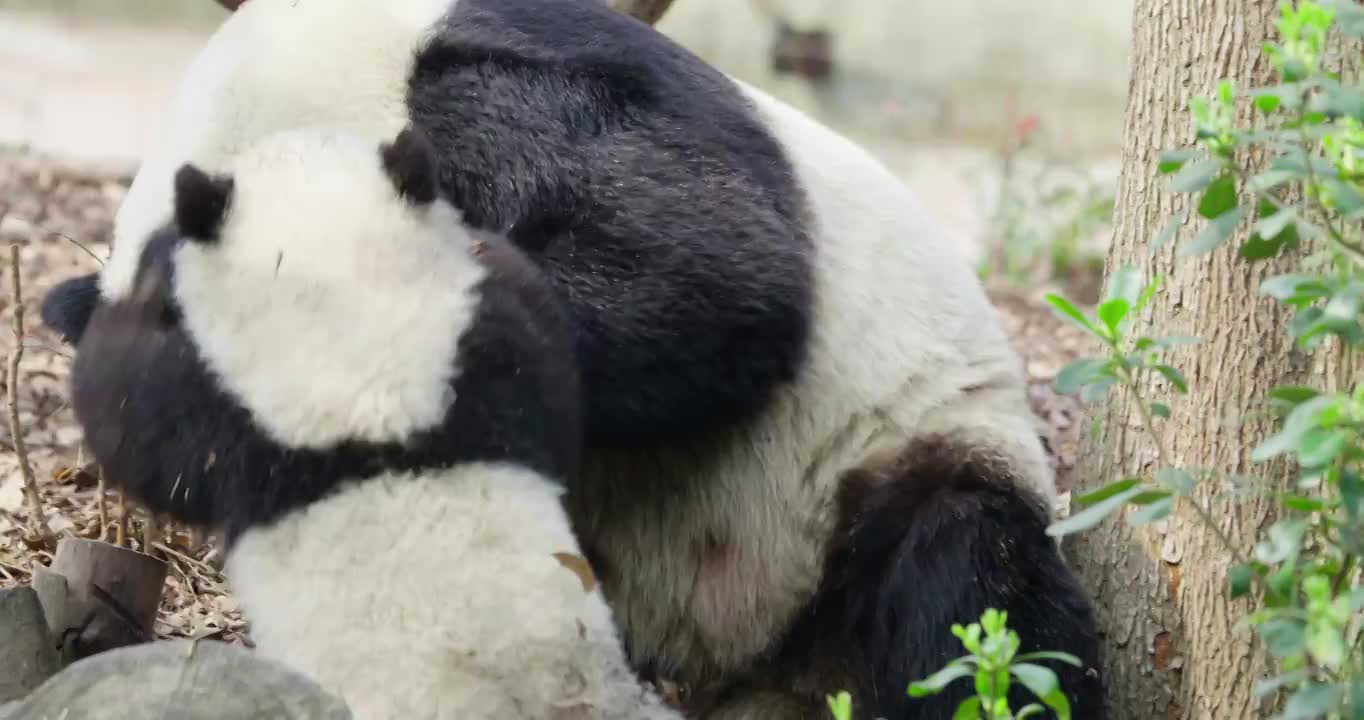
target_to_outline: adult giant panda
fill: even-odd
[[[308,673],[367,720],[426,718],[680,720],[629,668],[601,591],[591,583],[559,495],[576,473],[580,448],[579,383],[561,303],[525,256],[500,237],[465,230],[453,208],[437,198],[434,157],[418,132],[406,131],[384,145],[345,131],[296,130],[265,137],[213,176],[187,163],[174,177],[174,222],[145,244],[130,293],[95,310],[73,366],[71,401],[93,452],[114,484],[184,521],[224,528],[229,544],[226,572],[250,619],[258,652]]]
[[[171,214],[171,176],[182,161],[219,169],[250,141],[274,129],[324,121],[387,135],[410,122],[430,136],[440,158],[440,189],[472,226],[505,233],[545,271],[568,310],[584,385],[585,451],[579,484],[566,497],[572,520],[620,622],[630,658],[640,671],[684,684],[694,714],[716,720],[821,716],[824,693],[850,689],[862,718],[944,718],[971,689],[964,681],[936,698],[913,700],[904,689],[962,652],[949,625],[974,619],[987,605],[1007,610],[1027,649],[1067,650],[1085,660],[1086,669],[1057,668],[1082,717],[1101,718],[1097,641],[1088,600],[1044,531],[1054,484],[1023,390],[1020,367],[972,270],[901,183],[864,151],[785,104],[712,68],[663,35],[592,0],[253,0],[228,19],[192,64],[156,146],[145,161],[117,217],[114,254],[100,276],[75,279],[54,291],[44,306],[50,324],[77,339],[91,306],[128,297],[144,241]]]

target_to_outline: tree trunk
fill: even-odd
[[[673,0],[610,0],[611,6],[620,11],[651,25],[656,24],[662,17],[671,4]]]
[[[1145,279],[1163,276],[1162,290],[1132,331],[1157,335],[1196,335],[1203,343],[1168,356],[1188,379],[1191,394],[1179,397],[1164,381],[1148,390],[1172,407],[1172,418],[1157,422],[1176,465],[1191,470],[1205,468],[1282,483],[1290,476],[1286,464],[1249,465],[1248,452],[1271,431],[1260,404],[1271,386],[1297,381],[1320,386],[1325,356],[1307,357],[1293,349],[1286,332],[1287,316],[1276,302],[1256,294],[1260,280],[1296,265],[1292,257],[1250,265],[1235,255],[1243,236],[1231,239],[1210,255],[1177,258],[1175,242],[1152,252],[1151,240],[1173,216],[1189,205],[1189,196],[1174,196],[1155,168],[1160,150],[1191,145],[1190,97],[1213,97],[1218,79],[1231,78],[1240,92],[1272,82],[1272,67],[1260,48],[1274,35],[1280,0],[1134,0],[1131,75],[1124,133],[1123,165],[1115,211],[1115,233],[1107,264],[1108,273],[1125,264],[1140,268]],[[1251,609],[1246,600],[1229,600],[1226,575],[1233,558],[1186,506],[1163,520],[1137,529],[1116,515],[1094,529],[1066,540],[1067,552],[1095,597],[1106,639],[1108,704],[1112,718],[1249,718],[1261,714],[1252,699],[1252,684],[1271,670],[1250,629],[1238,624]],[[1088,435],[1079,466],[1080,494],[1117,479],[1158,471],[1154,448],[1127,396],[1115,391],[1095,413],[1096,432]],[[1195,500],[1209,509],[1228,537],[1248,554],[1263,531],[1277,519],[1275,502],[1258,497],[1233,502],[1221,484],[1209,478],[1200,482]],[[1186,238],[1201,227],[1202,219],[1190,220],[1180,234]],[[1360,63],[1357,49],[1346,61],[1356,73]],[[1341,378],[1348,368],[1329,368]]]

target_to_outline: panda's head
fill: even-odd
[[[297,130],[271,136],[239,155],[222,174],[184,165],[174,177],[174,221],[145,244],[133,292],[121,301],[96,307],[81,338],[72,372],[72,404],[93,454],[111,480],[156,510],[189,522],[225,527],[230,535],[313,501],[343,482],[397,469],[420,471],[471,460],[506,460],[564,478],[576,462],[578,410],[572,348],[556,302],[536,269],[503,239],[469,231],[453,208],[437,197],[434,157],[425,140],[412,129],[385,143],[341,131]]]

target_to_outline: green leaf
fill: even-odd
[[[1151,504],[1170,497],[1172,492],[1165,490],[1144,490],[1144,491],[1128,499],[1128,503],[1135,506],[1148,506]]]
[[[1228,578],[1231,588],[1231,597],[1234,599],[1243,596],[1249,591],[1253,577],[1253,572],[1250,567],[1244,564],[1237,564],[1228,570]]]
[[[1323,99],[1325,108],[1330,113],[1353,118],[1364,123],[1364,92],[1356,87],[1349,87],[1336,83],[1331,83],[1326,86]]]
[[[1181,149],[1179,150],[1166,150],[1161,152],[1158,163],[1158,170],[1160,174],[1168,174],[1176,171],[1183,167],[1185,163],[1196,155],[1196,151],[1191,149]]]
[[[1135,528],[1162,519],[1170,514],[1175,499],[1167,494],[1167,496],[1135,511],[1127,516],[1128,523]]]
[[[1260,294],[1269,296],[1281,300],[1285,300],[1293,296],[1300,285],[1314,281],[1315,279],[1305,275],[1297,274],[1284,274],[1265,279],[1261,284],[1259,290]]]
[[[1269,114],[1278,108],[1280,104],[1280,99],[1277,95],[1270,93],[1266,93],[1255,96],[1255,105],[1262,113]]]
[[[1319,664],[1332,668],[1339,668],[1345,660],[1347,649],[1341,630],[1329,624],[1312,623],[1308,628],[1307,633],[1306,646],[1309,653]]]
[[[1364,283],[1352,279],[1342,288],[1333,293],[1323,309],[1322,313],[1308,330],[1309,333],[1330,332],[1338,335],[1349,344],[1356,344],[1362,340],[1359,324],[1360,307],[1364,305]]]
[[[1088,404],[1096,402],[1103,397],[1106,393],[1118,381],[1111,377],[1107,377],[1098,380],[1087,385],[1082,388],[1080,394],[1080,398],[1082,402]]]
[[[1160,276],[1156,276],[1145,287],[1141,292],[1136,300],[1134,307],[1134,311],[1140,312],[1153,298],[1162,279]]]
[[[1294,148],[1275,158],[1271,163],[1270,169],[1293,173],[1299,177],[1307,177],[1309,164],[1312,173],[1321,178],[1331,178],[1336,177],[1338,173],[1333,165],[1322,157],[1305,155],[1301,148]]]
[[[1267,583],[1274,593],[1283,597],[1289,597],[1293,592],[1296,576],[1296,561],[1290,561],[1282,566],[1275,572],[1270,574],[1267,579]]]
[[[1059,316],[1096,337],[1103,338],[1102,334],[1084,314],[1067,299],[1059,295],[1049,294],[1044,298],[1054,309]]]
[[[1156,250],[1162,247],[1173,238],[1188,219],[1188,209],[1186,208],[1170,218],[1165,225],[1151,240],[1151,249]]]
[[[1199,214],[1208,219],[1214,219],[1236,207],[1237,203],[1235,182],[1233,176],[1229,173],[1222,173],[1207,188],[1202,195],[1197,209]]]
[[[1357,40],[1364,40],[1364,6],[1346,0],[1339,2],[1335,2],[1331,4],[1336,13],[1336,27],[1345,34]]]
[[[1049,526],[1046,531],[1049,536],[1057,537],[1084,531],[1093,527],[1098,524],[1106,517],[1123,505],[1126,501],[1142,492],[1139,487],[1133,487],[1108,498]]]
[[[1296,670],[1271,678],[1256,681],[1252,690],[1254,698],[1259,699],[1276,692],[1285,686],[1298,684],[1309,677],[1307,670]]]
[[[1140,271],[1132,265],[1123,265],[1113,272],[1105,292],[1104,300],[1109,301],[1117,299],[1125,300],[1129,306],[1136,304],[1142,292]]]
[[[1356,676],[1352,678],[1348,685],[1348,698],[1346,702],[1347,708],[1342,717],[1351,720],[1361,720],[1364,716],[1364,678]]]
[[[1171,180],[1170,187],[1175,193],[1198,192],[1207,188],[1224,167],[1224,162],[1220,159],[1209,159],[1186,165]]]
[[[971,696],[960,704],[953,716],[953,720],[978,720],[981,712],[981,705],[979,696]]]
[[[1092,505],[1124,492],[1135,487],[1141,482],[1140,478],[1129,478],[1111,483],[1097,490],[1073,498],[1073,503],[1083,505]]]
[[[835,696],[826,696],[826,701],[831,712],[836,720],[853,720],[851,695],[846,691],[841,691]]]
[[[1307,341],[1311,338],[1319,335],[1322,327],[1320,320],[1324,313],[1320,307],[1307,307],[1299,311],[1289,323],[1289,335],[1298,340],[1300,344],[1307,346],[1311,345]]]
[[[1263,462],[1296,448],[1302,436],[1317,425],[1319,415],[1335,402],[1335,398],[1330,396],[1319,396],[1298,405],[1287,416],[1280,431],[1263,442],[1251,452],[1250,459],[1254,462]]]
[[[1015,661],[1055,660],[1066,663],[1078,668],[1082,668],[1084,663],[1077,657],[1068,653],[1053,651],[1036,651],[1015,656]]]
[[[1302,512],[1319,512],[1325,508],[1325,502],[1319,499],[1296,495],[1289,494],[1281,495],[1281,502],[1288,508]]]
[[[1213,251],[1234,232],[1245,212],[1245,208],[1235,207],[1208,221],[1204,228],[1189,242],[1181,247],[1180,254],[1184,256],[1201,254]]]
[[[1364,512],[1364,478],[1352,470],[1347,469],[1339,474],[1338,484],[1342,503],[1350,519],[1357,519],[1360,514]]]
[[[1086,385],[1099,379],[1110,376],[1108,360],[1095,358],[1075,360],[1065,366],[1057,375],[1054,382],[1054,386],[1057,393],[1063,395],[1072,394]]]
[[[1295,386],[1280,386],[1273,389],[1269,392],[1269,398],[1296,405],[1316,397],[1320,394],[1317,390],[1309,387]]]
[[[1269,528],[1266,540],[1257,544],[1254,550],[1255,559],[1267,565],[1272,565],[1288,559],[1297,553],[1301,544],[1301,540],[1306,528],[1306,524],[1304,520],[1297,518],[1289,518],[1277,522]]]
[[[1345,448],[1348,437],[1346,433],[1335,429],[1311,428],[1300,437],[1297,450],[1299,463],[1306,468],[1316,468],[1321,467],[1335,460]]]
[[[974,669],[964,664],[955,664],[946,667],[923,680],[914,682],[909,686],[908,693],[911,697],[922,697],[939,693],[948,685],[957,680],[974,674]]]
[[[1054,671],[1046,667],[1029,663],[1015,663],[1008,669],[1017,679],[1035,695],[1056,712],[1059,720],[1069,720],[1071,713],[1069,701],[1060,689],[1058,678]]]
[[[1241,247],[1240,253],[1243,258],[1251,260],[1265,259],[1277,256],[1286,247],[1295,247],[1298,242],[1298,234],[1296,228],[1297,209],[1293,207],[1277,210],[1265,200],[1260,210],[1265,210],[1266,204],[1270,213],[1266,214],[1262,213],[1262,218],[1255,223],[1251,235]]]
[[[1332,179],[1328,179],[1323,182],[1326,195],[1330,200],[1339,214],[1348,218],[1353,218],[1364,209],[1364,196],[1352,184]]]
[[[1293,619],[1278,618],[1268,621],[1260,630],[1261,635],[1265,642],[1266,647],[1275,657],[1282,658],[1301,651],[1305,646],[1306,638],[1303,624]]]
[[[1248,189],[1256,193],[1265,193],[1287,182],[1297,179],[1300,175],[1296,173],[1283,170],[1271,170],[1252,176],[1247,183]]]
[[[1108,330],[1111,337],[1119,337],[1118,328],[1130,309],[1130,305],[1127,300],[1119,298],[1106,301],[1099,306],[1097,314]]]
[[[1191,474],[1181,468],[1165,468],[1155,473],[1155,480],[1181,494],[1189,494],[1194,490],[1195,481]]]
[[[1188,390],[1187,382],[1181,373],[1176,369],[1168,365],[1160,364],[1154,366],[1154,369],[1167,379],[1181,394],[1187,394]]]
[[[1153,402],[1150,407],[1152,414],[1157,417],[1168,419],[1171,415],[1171,411],[1169,407],[1162,403]]]
[[[1338,703],[1341,694],[1338,686],[1317,682],[1308,682],[1299,688],[1289,699],[1284,708],[1283,712],[1279,717],[1283,720],[1314,720],[1323,716]]]

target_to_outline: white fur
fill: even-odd
[[[290,447],[325,448],[342,440],[394,441],[439,424],[454,400],[452,385],[459,339],[472,321],[477,305],[476,285],[485,275],[456,211],[443,201],[417,208],[402,200],[382,167],[378,140],[354,132],[302,129],[268,136],[227,164],[235,186],[219,241],[207,244],[186,243],[177,250],[175,293],[205,363],[276,441]]]
[[[580,554],[559,500],[557,487],[527,470],[500,464],[476,464],[422,475],[394,474],[359,482],[270,526],[246,532],[227,560],[226,572],[249,617],[258,651],[310,675],[349,704],[358,720],[496,720],[541,719],[659,720],[681,718],[640,686],[625,662],[614,625],[598,588],[586,593],[580,577],[556,560],[554,553]]]
[[[388,138],[396,135],[406,122],[405,95],[415,49],[428,39],[430,29],[458,0],[251,0],[227,18],[190,64],[161,123],[158,140],[147,154],[114,220],[114,253],[99,275],[103,295],[112,301],[130,292],[141,248],[153,230],[171,218],[172,177],[182,162],[193,161],[211,171],[221,169],[230,158],[257,139],[273,131],[308,125],[346,126]]]

